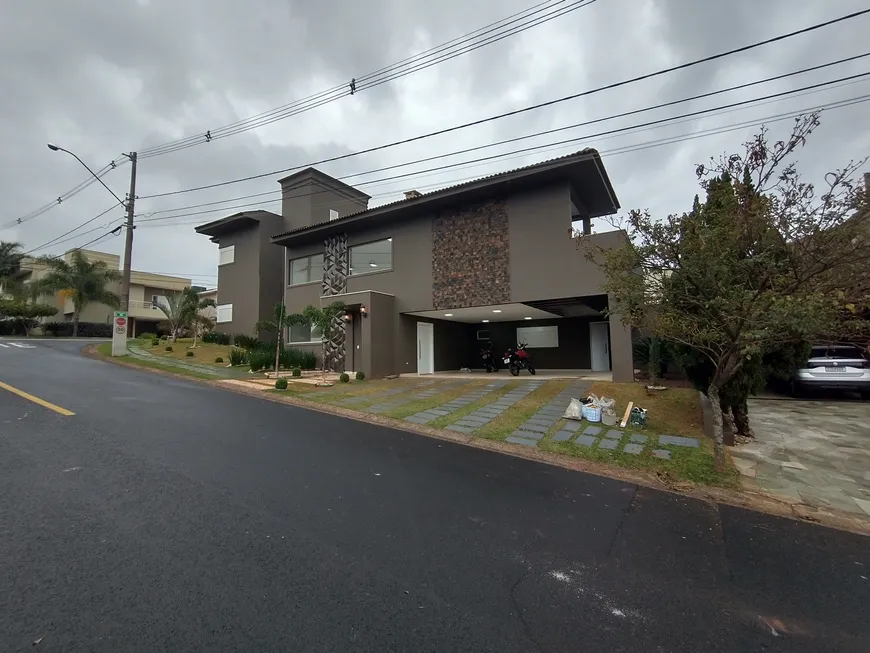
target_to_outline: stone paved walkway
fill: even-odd
[[[568,386],[548,403],[541,408],[505,440],[509,442],[529,446],[535,446],[544,436],[562,417],[572,397],[578,399],[587,396],[590,382],[578,382]],[[566,424],[565,428],[558,433],[554,439],[558,441],[568,440],[581,424],[573,421]]]
[[[231,375],[225,370],[204,364],[192,363],[170,357],[161,356],[157,356],[137,346],[128,344],[128,353],[131,357],[158,363],[167,366],[182,369],[212,376],[219,378],[229,378]]]
[[[380,414],[413,402],[427,399],[468,383],[467,380],[462,382],[458,382],[433,384],[430,389],[407,396],[402,396],[393,400],[372,405],[362,409],[364,411],[376,414]]]
[[[465,394],[450,401],[432,408],[419,412],[406,418],[406,421],[418,424],[427,424],[437,419],[448,415],[464,407],[481,399],[487,394],[508,384],[508,380],[494,382],[477,390]]]
[[[800,401],[781,399],[750,399],[749,414],[756,441],[732,447],[730,451],[746,485],[792,502],[800,502],[819,507],[827,507],[870,516],[870,402],[834,400]]]
[[[542,386],[547,381],[529,381],[513,389],[492,402],[481,407],[447,427],[448,430],[470,434],[484,426],[521,400]]]
[[[384,399],[395,395],[413,391],[419,388],[434,384],[434,382],[424,382],[422,383],[409,386],[405,385],[398,387],[379,391],[367,394],[348,397],[336,402],[340,405],[352,407],[361,404],[370,402],[374,400]]]

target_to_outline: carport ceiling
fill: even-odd
[[[449,309],[434,311],[425,311],[409,313],[411,315],[433,319],[466,323],[505,322],[559,318],[561,316],[520,303],[493,305],[492,306]]]

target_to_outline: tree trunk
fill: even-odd
[[[714,464],[716,471],[722,472],[725,468],[725,456],[722,406],[719,394],[719,389],[716,385],[714,376],[714,381],[709,387],[707,393],[711,406],[711,410],[713,421],[714,451]]]
[[[745,399],[732,407],[735,427],[737,433],[741,436],[754,439],[754,433],[750,425],[748,413],[748,404]]]
[[[275,379],[279,378],[279,366],[280,362],[281,342],[281,332],[279,329],[277,340],[276,348],[275,369]]]
[[[73,326],[72,337],[77,337],[78,333],[79,317],[79,311],[76,309],[74,309],[73,316]]]
[[[192,349],[196,349],[195,348],[197,344],[198,330],[198,325],[194,323],[193,328],[193,342]]]

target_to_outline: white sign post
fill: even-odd
[[[123,311],[114,311],[112,346],[112,356],[123,356],[127,354],[127,332],[128,322],[127,313]]]

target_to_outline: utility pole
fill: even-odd
[[[121,286],[121,310],[125,312],[129,312],[129,301],[131,270],[131,262],[133,241],[134,221],[134,209],[136,193],[137,153],[133,152],[127,155],[131,162],[131,171],[130,188],[126,203],[126,229],[125,240],[124,261]]]

